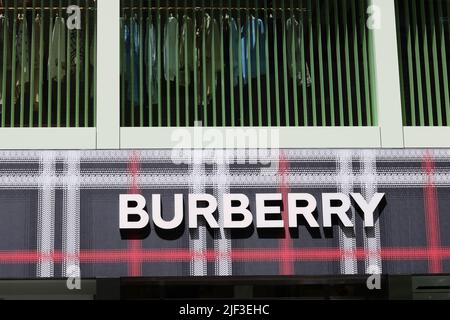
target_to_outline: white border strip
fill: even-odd
[[[190,250],[194,253],[194,256],[191,260],[190,267],[190,274],[193,276],[207,276],[207,261],[204,255],[207,249],[206,227],[204,221],[200,221],[197,230],[196,238],[189,237],[189,242]],[[205,192],[205,169],[202,160],[202,152],[194,152],[194,157],[192,165],[192,174],[189,180],[190,192],[197,194]],[[196,253],[199,256],[195,256]]]
[[[54,252],[55,217],[55,191],[54,187],[55,173],[55,156],[51,153],[44,153],[40,162],[41,180],[41,184],[39,190],[39,207],[37,228],[38,226],[37,235],[38,236],[37,243],[38,250],[43,256],[39,261],[37,267],[37,278],[50,278],[54,276],[54,263],[51,256]]]
[[[375,220],[374,228],[371,229],[372,234],[367,234],[366,228],[363,228],[364,248],[371,253],[365,260],[365,270],[366,274],[370,274],[374,272],[381,273],[382,271],[382,260],[380,254],[379,254],[381,247],[380,220]],[[365,183],[362,189],[362,193],[365,199],[369,202],[377,191],[376,178],[376,158],[374,152],[366,151],[364,155],[361,159],[362,170],[364,175],[366,178]]]
[[[352,235],[347,235],[343,229],[339,227],[338,231],[340,248],[346,253],[341,259],[341,273],[346,275],[358,273],[357,260],[355,256],[351,253],[355,251],[356,247],[356,238]],[[353,190],[353,181],[351,180],[352,164],[352,156],[350,153],[342,152],[339,156],[337,170],[338,185],[337,186],[339,191],[345,194],[350,194]],[[355,212],[352,206],[352,215],[351,220],[354,226],[355,224]],[[354,227],[353,232],[356,232]]]
[[[67,254],[64,258],[62,272],[64,277],[80,277],[80,263],[79,259],[80,247],[80,165],[79,153],[75,152],[70,152],[67,156],[67,160],[66,164],[67,168],[67,189],[64,190],[63,225],[63,233],[62,240],[63,252]]]
[[[227,232],[223,227],[224,223],[223,196],[222,196],[230,191],[229,180],[229,171],[228,164],[224,163],[223,155],[218,157],[215,167],[216,186],[214,190],[215,195],[218,200],[219,216],[219,224],[220,228],[217,232],[217,238],[214,239],[214,248],[216,252],[219,252],[219,257],[216,258],[215,265],[215,276],[223,276],[232,275],[232,261],[228,254],[232,251],[232,246],[228,230]]]

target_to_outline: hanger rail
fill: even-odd
[[[215,10],[228,10],[251,11],[272,11],[270,12],[277,11],[307,11],[307,8],[293,8],[288,7],[284,8],[279,7],[275,8],[265,7],[210,7],[199,7],[201,6],[193,7],[172,7],[174,6],[168,7],[145,7],[147,6],[142,7],[136,6],[132,7],[129,6],[120,8],[123,10],[148,10],[157,11],[157,10],[164,11],[171,10],[186,11],[184,10],[192,11]]]
[[[58,7],[60,6],[52,7],[47,6],[43,7],[39,6],[33,7],[10,7],[12,6],[4,7],[0,6],[0,10],[6,10],[10,11],[17,10],[24,11],[24,10],[28,11],[37,10],[56,10],[54,11],[63,10],[67,10],[68,7]],[[96,10],[97,8],[93,6],[89,6],[91,7],[78,7],[82,10],[88,9],[89,10]]]

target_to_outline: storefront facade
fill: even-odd
[[[2,94],[0,140],[0,279],[64,278],[77,275],[83,278],[159,277],[391,275],[442,274],[450,273],[450,218],[446,213],[450,205],[450,107],[448,71],[450,39],[448,2],[375,0],[364,3],[357,1],[219,1],[154,1],[101,0],[72,3],[65,1],[1,1]],[[146,198],[149,221],[145,235],[124,236],[121,232],[120,195],[140,195]],[[174,218],[177,194],[182,198],[182,222],[170,231],[155,227],[155,204],[161,203],[161,218],[167,222]],[[225,215],[241,221],[249,211],[253,220],[242,228],[226,227]],[[202,217],[195,227],[189,225],[191,207],[216,221],[217,225]],[[362,203],[363,199],[368,207],[377,194],[382,194],[372,209],[374,223],[368,223]],[[266,214],[269,227],[258,227],[259,212]],[[225,209],[224,196],[233,194],[243,201],[232,200]],[[266,195],[262,211],[257,211],[259,195]],[[200,196],[193,206],[188,200],[190,195]],[[304,213],[309,204],[313,206],[308,214]],[[159,194],[160,203],[151,201]]]

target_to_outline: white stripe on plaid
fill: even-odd
[[[382,271],[382,261],[378,251],[381,249],[380,226],[379,219],[375,220],[374,228],[370,230],[371,234],[367,234],[367,229],[363,228],[364,248],[372,253],[365,259],[365,271],[367,274],[375,272],[374,267],[380,274]],[[365,150],[362,156],[361,161],[363,174],[367,177],[362,189],[362,194],[367,201],[371,200],[377,191],[376,178],[375,180],[376,170],[376,158],[374,150]]]
[[[64,189],[63,222],[63,234],[62,241],[63,251],[66,255],[63,262],[63,277],[80,277],[80,263],[78,258],[80,250],[80,182],[80,160],[78,152],[68,152],[66,162],[66,175],[68,182],[65,191]]]
[[[190,275],[195,276],[207,276],[207,260],[205,259],[203,254],[206,252],[207,248],[206,228],[204,221],[200,220],[198,225],[196,237],[192,238],[192,237],[189,238],[190,250],[195,254],[191,261],[190,270]],[[205,193],[205,171],[204,164],[202,160],[202,150],[193,150],[192,172],[190,179],[190,193]]]
[[[357,261],[355,256],[349,253],[354,251],[356,248],[356,240],[354,236],[347,234],[348,230],[344,230],[341,228],[339,228],[339,240],[340,248],[349,254],[344,255],[341,259],[341,273],[346,274],[358,274]],[[352,164],[352,154],[342,150],[339,154],[339,160],[337,168],[338,170],[337,178],[339,182],[338,189],[341,193],[348,194],[353,191],[353,181],[351,180]],[[351,219],[354,225],[355,219],[355,213],[352,206],[352,214]]]
[[[37,266],[37,278],[49,278],[54,276],[54,263],[51,256],[54,252],[55,204],[55,191],[54,187],[55,179],[55,154],[51,152],[41,152],[40,170],[41,174],[39,194],[39,207],[37,229],[37,247],[42,256]]]
[[[217,163],[215,164],[216,186],[214,190],[215,196],[218,200],[219,216],[219,221],[220,229],[217,231],[218,235],[214,240],[214,248],[219,254],[223,254],[223,256],[217,258],[215,262],[215,275],[222,276],[232,275],[232,261],[229,255],[231,248],[231,242],[229,234],[230,233],[223,228],[224,223],[223,200],[223,194],[229,193],[230,189],[228,181],[229,173],[229,166],[223,161],[225,153],[221,154],[218,154]]]

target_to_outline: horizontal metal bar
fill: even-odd
[[[171,10],[179,10],[198,11],[200,12],[204,10],[233,10],[245,12],[248,11],[267,11],[271,12],[276,11],[284,11],[284,12],[293,10],[299,12],[306,12],[308,8],[296,8],[292,9],[288,8],[278,8],[248,7],[232,7],[228,6],[218,7],[220,6],[214,7],[209,6],[187,7],[180,6],[178,7],[163,7],[159,6],[149,7],[142,7],[137,6],[133,7],[122,7],[121,10],[158,10],[162,11]]]

